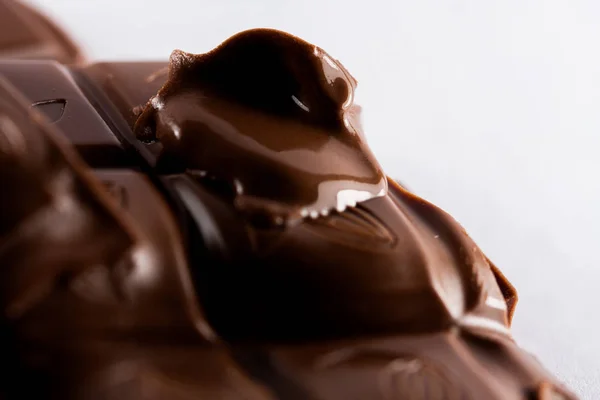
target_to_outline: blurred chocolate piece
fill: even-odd
[[[280,387],[283,399],[300,399],[319,400],[323,399],[348,400],[377,399],[388,400],[511,400],[570,400],[575,398],[556,385],[546,382],[538,393],[538,387],[548,373],[531,359],[509,338],[490,338],[448,331],[429,334],[354,339],[297,345],[273,345],[256,347],[251,351],[240,351],[236,359],[249,370],[256,370],[254,377],[274,387]],[[539,397],[528,397],[529,393],[535,393]]]
[[[114,127],[138,152],[150,165],[165,173],[171,173],[179,169],[168,165],[164,166],[165,162],[159,161],[163,147],[160,142],[148,143],[142,143],[135,138],[131,131],[138,117],[150,99],[166,82],[168,62],[114,62],[112,63],[98,63],[75,68],[88,96],[97,109],[107,120],[111,121]]]
[[[210,343],[213,335],[203,320],[187,277],[188,271],[175,224],[165,204],[146,177],[127,171],[102,171],[95,175],[122,194],[118,202],[111,201],[107,190],[85,170],[83,164],[53,129],[25,103],[5,81],[0,82],[0,186],[12,189],[2,195],[3,210],[12,210],[0,218],[0,263],[3,267],[0,273],[0,327],[6,340],[0,343],[2,372],[0,393],[9,398],[86,399],[143,399],[239,398],[261,400],[271,399],[268,391],[253,383],[230,361],[225,351]],[[36,383],[23,386],[23,381]]]
[[[39,12],[16,0],[0,0],[0,59],[41,59],[56,60],[62,63],[75,63],[81,61],[83,57],[71,39],[60,29]]]
[[[50,122],[57,126],[88,164],[94,167],[115,167],[131,165],[133,161],[126,154],[122,144],[89,102],[77,85],[69,70],[64,66],[52,61],[0,61],[0,75],[9,80],[21,93],[27,97],[32,107],[46,115]]]

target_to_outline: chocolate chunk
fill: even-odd
[[[159,142],[141,142],[132,134],[132,127],[141,112],[150,99],[164,83],[166,79],[166,67],[169,63],[152,62],[146,63],[101,63],[71,68],[79,85],[97,111],[111,127],[126,142],[142,157],[144,162],[156,170],[166,174],[177,173],[185,171],[180,162],[163,154],[163,145]]]
[[[31,105],[46,116],[75,147],[86,162],[93,167],[115,167],[132,165],[132,160],[127,155],[122,144],[89,102],[77,85],[69,70],[64,66],[52,61],[0,61],[0,74],[29,99]]]
[[[112,105],[116,106],[129,125],[133,127],[138,116],[146,104],[166,82],[168,62],[114,62],[112,63],[97,63],[81,67],[82,72],[106,93]]]
[[[301,345],[257,346],[250,350],[240,347],[235,358],[266,384],[279,388],[280,398],[291,399],[337,399],[358,400],[367,399],[400,400],[408,399],[423,400],[477,400],[481,399],[498,400],[552,399],[571,400],[575,397],[553,384],[544,383],[538,391],[538,384],[544,380],[548,373],[524,357],[521,349],[509,338],[490,339],[461,334],[457,329],[433,334],[361,338]],[[531,391],[538,396],[527,397]]]
[[[57,27],[38,11],[31,8],[18,1],[10,0],[0,0],[0,58],[21,59],[43,59],[56,60],[63,63],[76,63],[82,59],[79,50],[61,29]]]

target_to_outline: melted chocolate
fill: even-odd
[[[141,140],[159,140],[167,154],[179,158],[190,172],[202,177],[206,175],[225,180],[233,189],[236,207],[255,221],[280,225],[306,217],[326,216],[368,199],[385,195],[387,183],[379,165],[364,142],[353,112],[353,96],[356,83],[344,67],[322,50],[290,35],[270,30],[253,30],[234,36],[210,53],[197,56],[178,51],[171,55],[168,81],[148,105],[136,123],[135,132]]]
[[[514,288],[449,215],[386,178],[364,141],[352,95],[357,81],[335,60],[320,49],[290,35],[270,30],[253,30],[236,35],[208,54],[195,56],[175,50],[166,71],[166,63],[105,63],[68,67],[52,62],[0,62],[0,187],[7,188],[0,197],[0,383],[0,398],[98,399],[359,400],[570,400],[575,398],[510,338],[510,322],[518,299]],[[0,15],[11,23],[22,23],[22,17]],[[0,7],[19,9],[21,5],[0,1]]]

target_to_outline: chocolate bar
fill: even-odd
[[[402,400],[572,400],[576,397],[512,340],[510,325],[517,302],[517,291],[451,216],[389,179],[364,141],[359,108],[352,102],[357,82],[340,62],[320,48],[280,31],[259,29],[239,33],[207,54],[193,55],[176,49],[166,62],[73,63],[67,40],[34,29],[19,3],[0,1],[7,23],[19,25],[31,38],[0,42],[10,60],[0,60],[0,183],[5,190],[0,198],[0,310],[0,398],[99,399]],[[53,47],[55,53],[30,51],[31,45]]]
[[[0,60],[0,73],[16,87],[20,93],[26,96],[32,106],[44,114],[50,122],[57,127],[78,151],[81,157],[92,167],[121,167],[133,164],[131,158],[126,155],[123,144],[95,110],[77,85],[73,76],[67,67],[54,61],[35,61],[21,62]]]

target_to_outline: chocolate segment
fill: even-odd
[[[152,62],[148,63],[102,63],[78,66],[70,69],[91,104],[107,123],[142,159],[139,163],[146,164],[158,173],[171,174],[186,171],[179,161],[163,156],[163,147],[160,142],[146,143],[139,141],[132,132],[132,128],[139,115],[155,92],[165,83],[167,77],[165,68],[169,63]]]
[[[150,98],[163,86],[167,78],[168,69],[168,63],[164,62],[115,62],[111,63],[97,63],[80,68],[82,72],[106,93],[112,104],[116,106],[129,125],[133,127],[137,118]]]
[[[250,381],[231,361],[224,350],[210,343],[211,335],[202,318],[189,283],[176,227],[165,204],[146,178],[128,171],[103,171],[96,174],[110,188],[109,192],[92,176],[59,136],[36,112],[30,113],[28,105],[5,81],[0,81],[0,142],[2,146],[0,184],[13,190],[2,196],[3,208],[0,230],[2,236],[0,284],[0,332],[6,340],[0,344],[3,356],[0,362],[3,372],[0,393],[9,398],[83,399],[163,399],[222,398],[263,400],[272,399],[267,390]],[[122,193],[112,200],[108,193]],[[133,205],[146,204],[149,210]],[[36,384],[23,386],[23,380]]]
[[[42,14],[18,1],[10,0],[0,0],[0,59],[43,59],[56,60],[63,63],[76,63],[82,59],[79,50],[61,29],[57,27]]]
[[[44,114],[75,147],[79,153],[88,164],[94,167],[113,167],[131,165],[133,160],[126,155],[123,145],[92,106],[77,85],[69,70],[64,66],[52,61],[0,61],[0,75],[4,77],[25,96],[29,99],[31,106]]]

